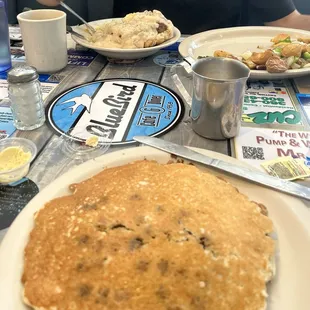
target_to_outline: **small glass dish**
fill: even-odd
[[[7,138],[0,141],[0,152],[1,152],[8,148],[13,147],[17,147],[21,148],[23,152],[30,152],[31,155],[30,158],[21,165],[13,169],[7,170],[0,170],[0,184],[6,185],[7,184],[13,183],[21,179],[26,176],[29,170],[30,164],[37,154],[37,149],[35,144],[31,141],[27,139],[21,138]]]
[[[98,135],[92,134],[87,132],[84,127],[78,126],[71,129],[75,131],[75,138],[65,135],[60,136],[61,143],[60,147],[64,154],[68,157],[75,160],[82,162],[98,157],[106,153],[109,149],[112,143],[113,139],[113,135],[110,130],[106,130]],[[87,140],[93,137],[97,138],[97,142],[93,145],[88,145]]]

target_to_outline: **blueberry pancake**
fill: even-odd
[[[35,216],[35,223],[25,250],[22,282],[24,286],[23,296],[25,303],[34,309],[47,310],[203,310],[263,310],[266,306],[266,285],[274,276],[274,257],[275,241],[269,236],[273,231],[273,225],[264,206],[251,201],[228,182],[210,173],[202,171],[192,165],[177,163],[163,165],[145,160],[122,166],[106,169],[89,179],[70,186],[71,195],[54,199],[46,204]]]

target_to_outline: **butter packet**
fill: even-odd
[[[310,168],[305,165],[304,161],[299,159],[295,159],[289,156],[285,157],[280,157],[273,160],[267,161],[260,165],[266,170],[268,174],[282,179],[289,180],[303,179],[304,178],[310,177]]]

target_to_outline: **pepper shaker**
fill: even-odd
[[[42,96],[41,86],[39,80],[38,81],[39,76],[35,68],[30,66],[23,65],[21,66],[15,67],[8,72],[8,93],[14,120],[15,127],[20,130],[32,130],[41,127],[45,121],[44,104]]]

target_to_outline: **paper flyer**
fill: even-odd
[[[7,228],[11,225],[14,220],[22,210],[28,203],[39,191],[38,186],[32,181],[26,178],[24,178],[19,181],[13,184],[7,185],[0,185],[0,230]]]
[[[296,94],[297,98],[304,112],[310,126],[310,94]]]
[[[301,116],[300,112],[297,109],[283,81],[260,81],[258,82],[248,82],[246,92],[244,99],[242,121],[244,125],[251,123],[260,125],[269,124],[299,125],[302,125]]]
[[[88,67],[94,60],[98,54],[94,51],[90,50],[68,50],[68,65],[77,66]],[[24,51],[19,47],[11,47],[11,58],[13,62],[26,62]]]
[[[16,129],[13,124],[13,118],[12,113],[10,107],[3,105],[1,107],[1,100],[7,97],[7,81],[5,80],[1,80],[0,78],[0,140],[6,138],[10,136],[14,133]]]
[[[7,81],[3,79],[0,78],[0,101],[5,98],[6,98],[8,94],[7,91]]]
[[[0,106],[0,140],[3,139],[4,139],[10,136],[14,133],[16,129],[13,124],[13,117],[10,107]]]
[[[72,65],[86,67],[84,66],[88,67],[94,60],[98,54],[94,51],[90,50],[83,51],[85,50],[68,50],[68,65]]]
[[[276,157],[290,156],[294,158],[304,159],[310,148],[310,132],[302,131],[294,131],[274,129],[252,128],[242,127],[238,136],[233,139],[236,158],[263,171],[265,170],[260,166],[262,162],[278,158]]]

